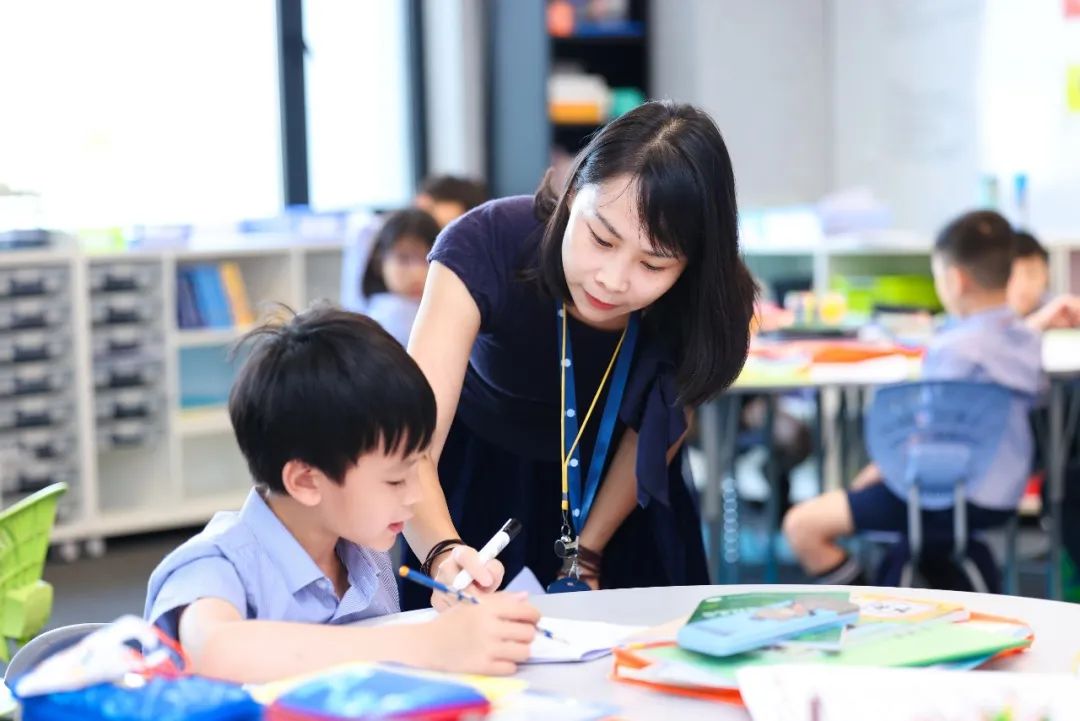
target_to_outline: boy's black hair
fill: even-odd
[[[422,183],[418,191],[419,195],[426,195],[436,202],[455,202],[461,204],[466,212],[482,204],[488,200],[488,193],[485,184],[481,181],[463,177],[450,175],[439,175],[426,178]]]
[[[405,455],[424,450],[431,442],[436,424],[436,407],[433,392],[419,367],[396,340],[371,319],[330,306],[319,306],[283,322],[268,323],[248,333],[237,346],[250,344],[252,351],[240,370],[229,397],[229,411],[236,438],[255,482],[283,494],[282,469],[288,461],[299,460],[316,468],[338,483],[361,455],[374,450]]]
[[[692,105],[648,101],[616,119],[596,133],[575,160],[564,189],[551,188],[549,171],[535,197],[536,214],[546,223],[540,243],[538,275],[545,290],[555,298],[570,300],[560,252],[574,194],[582,187],[625,175],[634,177],[641,226],[658,249],[687,259],[686,267],[674,286],[649,308],[643,323],[652,336],[665,339],[676,354],[679,402],[689,405],[697,405],[728,387],[740,373],[749,351],[749,328],[758,289],[739,252],[735,182],[729,154],[718,127],[706,113]]]
[[[406,208],[392,213],[387,216],[373,239],[372,250],[361,283],[362,295],[366,297],[387,291],[382,272],[382,266],[387,253],[398,240],[407,237],[411,237],[421,241],[429,251],[433,246],[440,229],[434,218],[425,211],[413,208]]]
[[[934,253],[940,255],[947,263],[961,268],[968,272],[974,281],[985,290],[1002,290],[1007,286],[1015,253],[1015,238],[1012,228],[1006,219],[995,211],[982,210],[967,213],[951,221],[939,234],[934,244]]]
[[[1049,263],[1049,254],[1046,248],[1038,241],[1036,237],[1027,231],[1017,230],[1015,233],[1015,258],[1040,257],[1045,263]]]

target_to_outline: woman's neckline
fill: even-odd
[[[595,333],[607,335],[618,335],[625,329],[629,319],[629,315],[620,316],[621,324],[617,326],[605,327],[599,327],[589,323],[580,316],[575,305],[568,304],[566,307],[571,318],[575,321],[577,325]]]

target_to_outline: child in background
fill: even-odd
[[[354,661],[383,661],[457,672],[507,674],[528,657],[539,614],[521,595],[495,594],[479,605],[456,604],[429,623],[368,628],[351,626],[358,620],[398,612],[397,580],[387,554],[422,495],[416,462],[429,449],[436,423],[435,397],[422,372],[399,344],[367,317],[332,308],[319,308],[281,324],[260,327],[244,339],[255,345],[230,394],[229,411],[237,440],[256,484],[239,512],[218,512],[204,530],[164,558],[150,577],[144,616],[182,644],[196,673],[242,683],[266,682]]]
[[[487,201],[488,197],[485,185],[480,181],[453,175],[443,175],[428,177],[421,185],[413,205],[432,214],[441,229],[458,217]]]
[[[362,280],[361,291],[365,301],[363,312],[376,321],[404,346],[408,344],[408,338],[418,310],[427,275],[428,266],[427,255],[431,250],[440,229],[433,217],[423,210],[407,209],[390,214],[375,235],[373,249]]]
[[[1007,291],[1009,305],[1035,330],[1039,331],[1080,326],[1080,298],[1067,294],[1048,299],[1049,283],[1049,253],[1033,235],[1024,231],[1017,231],[1015,235],[1016,251]]]
[[[345,309],[357,312],[367,312],[368,302],[362,290],[377,234],[384,221],[384,217],[364,214],[356,217],[347,233],[348,240],[345,244],[342,265],[340,305]],[[482,182],[458,176],[443,175],[429,177],[421,185],[414,199],[413,207],[427,212],[434,218],[439,230],[464,213],[487,200],[486,188]],[[408,333],[406,329],[402,343],[407,341]]]
[[[1032,398],[1042,389],[1040,338],[1005,301],[1014,253],[1014,236],[1008,222],[998,213],[983,211],[965,214],[951,223],[938,236],[931,259],[935,288],[951,318],[930,343],[923,365],[924,380],[960,380],[997,383]],[[837,543],[837,539],[860,531],[907,531],[907,508],[902,479],[884,479],[872,463],[853,481],[850,490],[835,490],[793,507],[784,520],[784,531],[805,571],[824,584],[862,583],[862,568]],[[1031,466],[1033,443],[1028,417],[1031,403],[1016,399],[998,451],[985,476],[968,483],[968,527],[974,531],[1002,525],[1014,515]],[[926,533],[952,533],[952,509],[922,512]]]
[[[1016,243],[1014,260],[1007,290],[1008,303],[1021,317],[1027,317],[1046,304],[1049,287],[1049,253],[1032,234],[1018,230],[1015,234]]]

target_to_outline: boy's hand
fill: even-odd
[[[502,594],[486,596],[480,604],[458,603],[441,614],[430,625],[431,664],[434,668],[451,672],[493,675],[509,675],[516,671],[517,665],[527,660],[530,654],[530,645],[536,634],[536,625],[540,617],[539,611],[527,601],[527,594]]]
[[[480,595],[494,593],[501,584],[504,574],[504,567],[496,558],[485,564],[481,563],[477,549],[465,546],[456,546],[438,563],[435,579],[449,586],[460,571],[465,568],[475,580],[463,592],[472,595]],[[437,592],[432,594],[432,606],[441,611],[456,602],[453,598]]]
[[[1026,322],[1031,329],[1041,332],[1052,329],[1071,328],[1080,325],[1080,297],[1069,295],[1063,295],[1055,298],[1026,318]]]

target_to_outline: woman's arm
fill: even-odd
[[[631,514],[637,502],[637,492],[636,463],[638,443],[638,435],[634,430],[627,428],[617,448],[606,477],[599,490],[585,525],[580,534],[580,543],[588,549],[601,553],[623,521]],[[685,433],[667,450],[666,459],[669,466],[685,440]]]
[[[458,536],[451,518],[437,472],[438,461],[455,415],[470,354],[480,326],[480,311],[464,283],[453,271],[436,261],[431,265],[421,303],[409,342],[409,352],[424,373],[433,390],[437,406],[436,429],[427,458],[422,461],[419,469],[423,498],[413,509],[414,516],[406,526],[404,536],[418,558],[423,559],[437,542]],[[495,560],[485,567],[479,563],[475,553],[459,552],[454,554],[455,565],[466,568],[482,587],[494,589],[502,579],[502,566]]]

